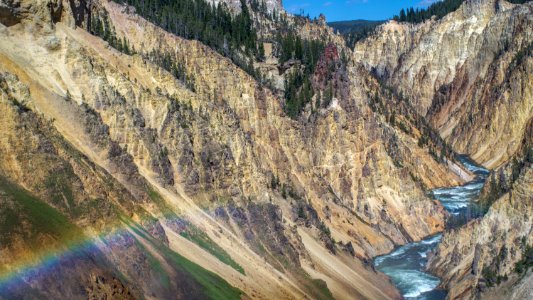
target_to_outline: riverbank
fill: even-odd
[[[442,234],[438,234],[417,242],[410,243],[398,248],[389,254],[374,258],[374,264],[377,269],[389,276],[394,284],[406,299],[423,299],[434,300],[445,299],[446,295],[446,291],[437,289],[440,282],[439,278],[430,274],[426,271],[427,257],[428,253],[434,249],[440,242]],[[448,227],[452,227],[461,226],[473,218],[481,217],[481,211],[475,202],[478,197],[488,175],[489,171],[481,167],[467,157],[463,156],[459,158],[463,165],[476,175],[473,180],[461,186],[440,188],[431,191],[429,195],[440,201],[450,214],[450,218],[448,221]]]

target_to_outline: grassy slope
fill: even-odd
[[[141,228],[125,220],[133,231],[147,241],[164,256],[168,263],[173,266],[176,270],[190,274],[192,278],[204,288],[204,293],[210,298],[219,300],[241,299],[242,291],[232,286],[222,278],[216,274],[203,268],[168,248],[168,247],[153,239]]]
[[[64,244],[81,240],[84,237],[82,231],[74,225],[64,216],[54,208],[32,196],[29,192],[0,176],[0,188],[7,199],[12,199],[14,205],[10,207],[4,207],[1,209],[0,222],[0,244],[9,244],[13,232],[19,232],[29,239],[25,240],[34,246],[39,246],[39,241],[34,239],[40,234],[46,235],[55,241],[59,244]],[[28,228],[33,230],[25,232],[20,232],[22,228]],[[22,222],[30,222],[23,226]]]
[[[45,255],[66,249],[73,244],[82,241],[86,238],[80,228],[74,225],[63,215],[52,207],[36,198],[23,188],[0,176],[0,247],[7,251],[7,260],[11,266],[0,266],[0,277],[3,273],[12,271],[13,267],[33,262],[37,259],[41,259]],[[23,247],[24,251],[17,250],[17,246]],[[14,244],[16,248],[10,249]]]
[[[213,241],[207,234],[192,224],[187,224],[187,229],[178,234],[196,244],[214,256],[222,262],[230,266],[242,274],[246,274],[244,270],[237,262],[235,262],[227,252]],[[176,214],[172,210],[166,203],[164,199],[154,190],[150,190],[149,193],[151,199],[161,210],[166,218],[178,218]]]

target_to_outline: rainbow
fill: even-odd
[[[89,237],[85,235],[80,236],[77,240],[62,244],[60,248],[43,250],[35,254],[36,257],[30,261],[20,261],[9,267],[9,270],[3,274],[0,272],[0,295],[10,290],[18,288],[21,284],[26,283],[55,271],[60,265],[75,264],[77,259],[91,257],[88,255],[101,256],[105,259],[105,255],[102,251],[102,247],[108,247],[119,246],[116,240],[126,234],[130,234],[134,232],[146,238],[147,234],[138,224],[122,219],[122,226],[114,229],[112,232],[102,233],[96,236]]]

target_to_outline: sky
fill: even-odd
[[[439,0],[282,0],[285,9],[291,13],[298,14],[303,10],[305,15],[309,14],[311,18],[317,16],[321,13],[325,14],[327,22],[336,21],[362,19],[371,20],[383,20],[391,18],[393,15],[398,14],[401,8],[412,7],[417,8],[423,8]]]

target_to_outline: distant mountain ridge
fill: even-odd
[[[328,22],[328,26],[333,27],[334,31],[340,33],[345,39],[348,47],[353,48],[356,42],[367,37],[369,35],[374,31],[376,27],[388,21],[385,20],[379,21],[358,19],[358,20]]]
[[[386,22],[386,20],[370,20],[359,19],[355,20],[339,21],[328,22],[327,24],[335,30],[339,31],[341,34],[352,32],[359,32],[363,31],[367,28],[373,28],[377,26]]]

